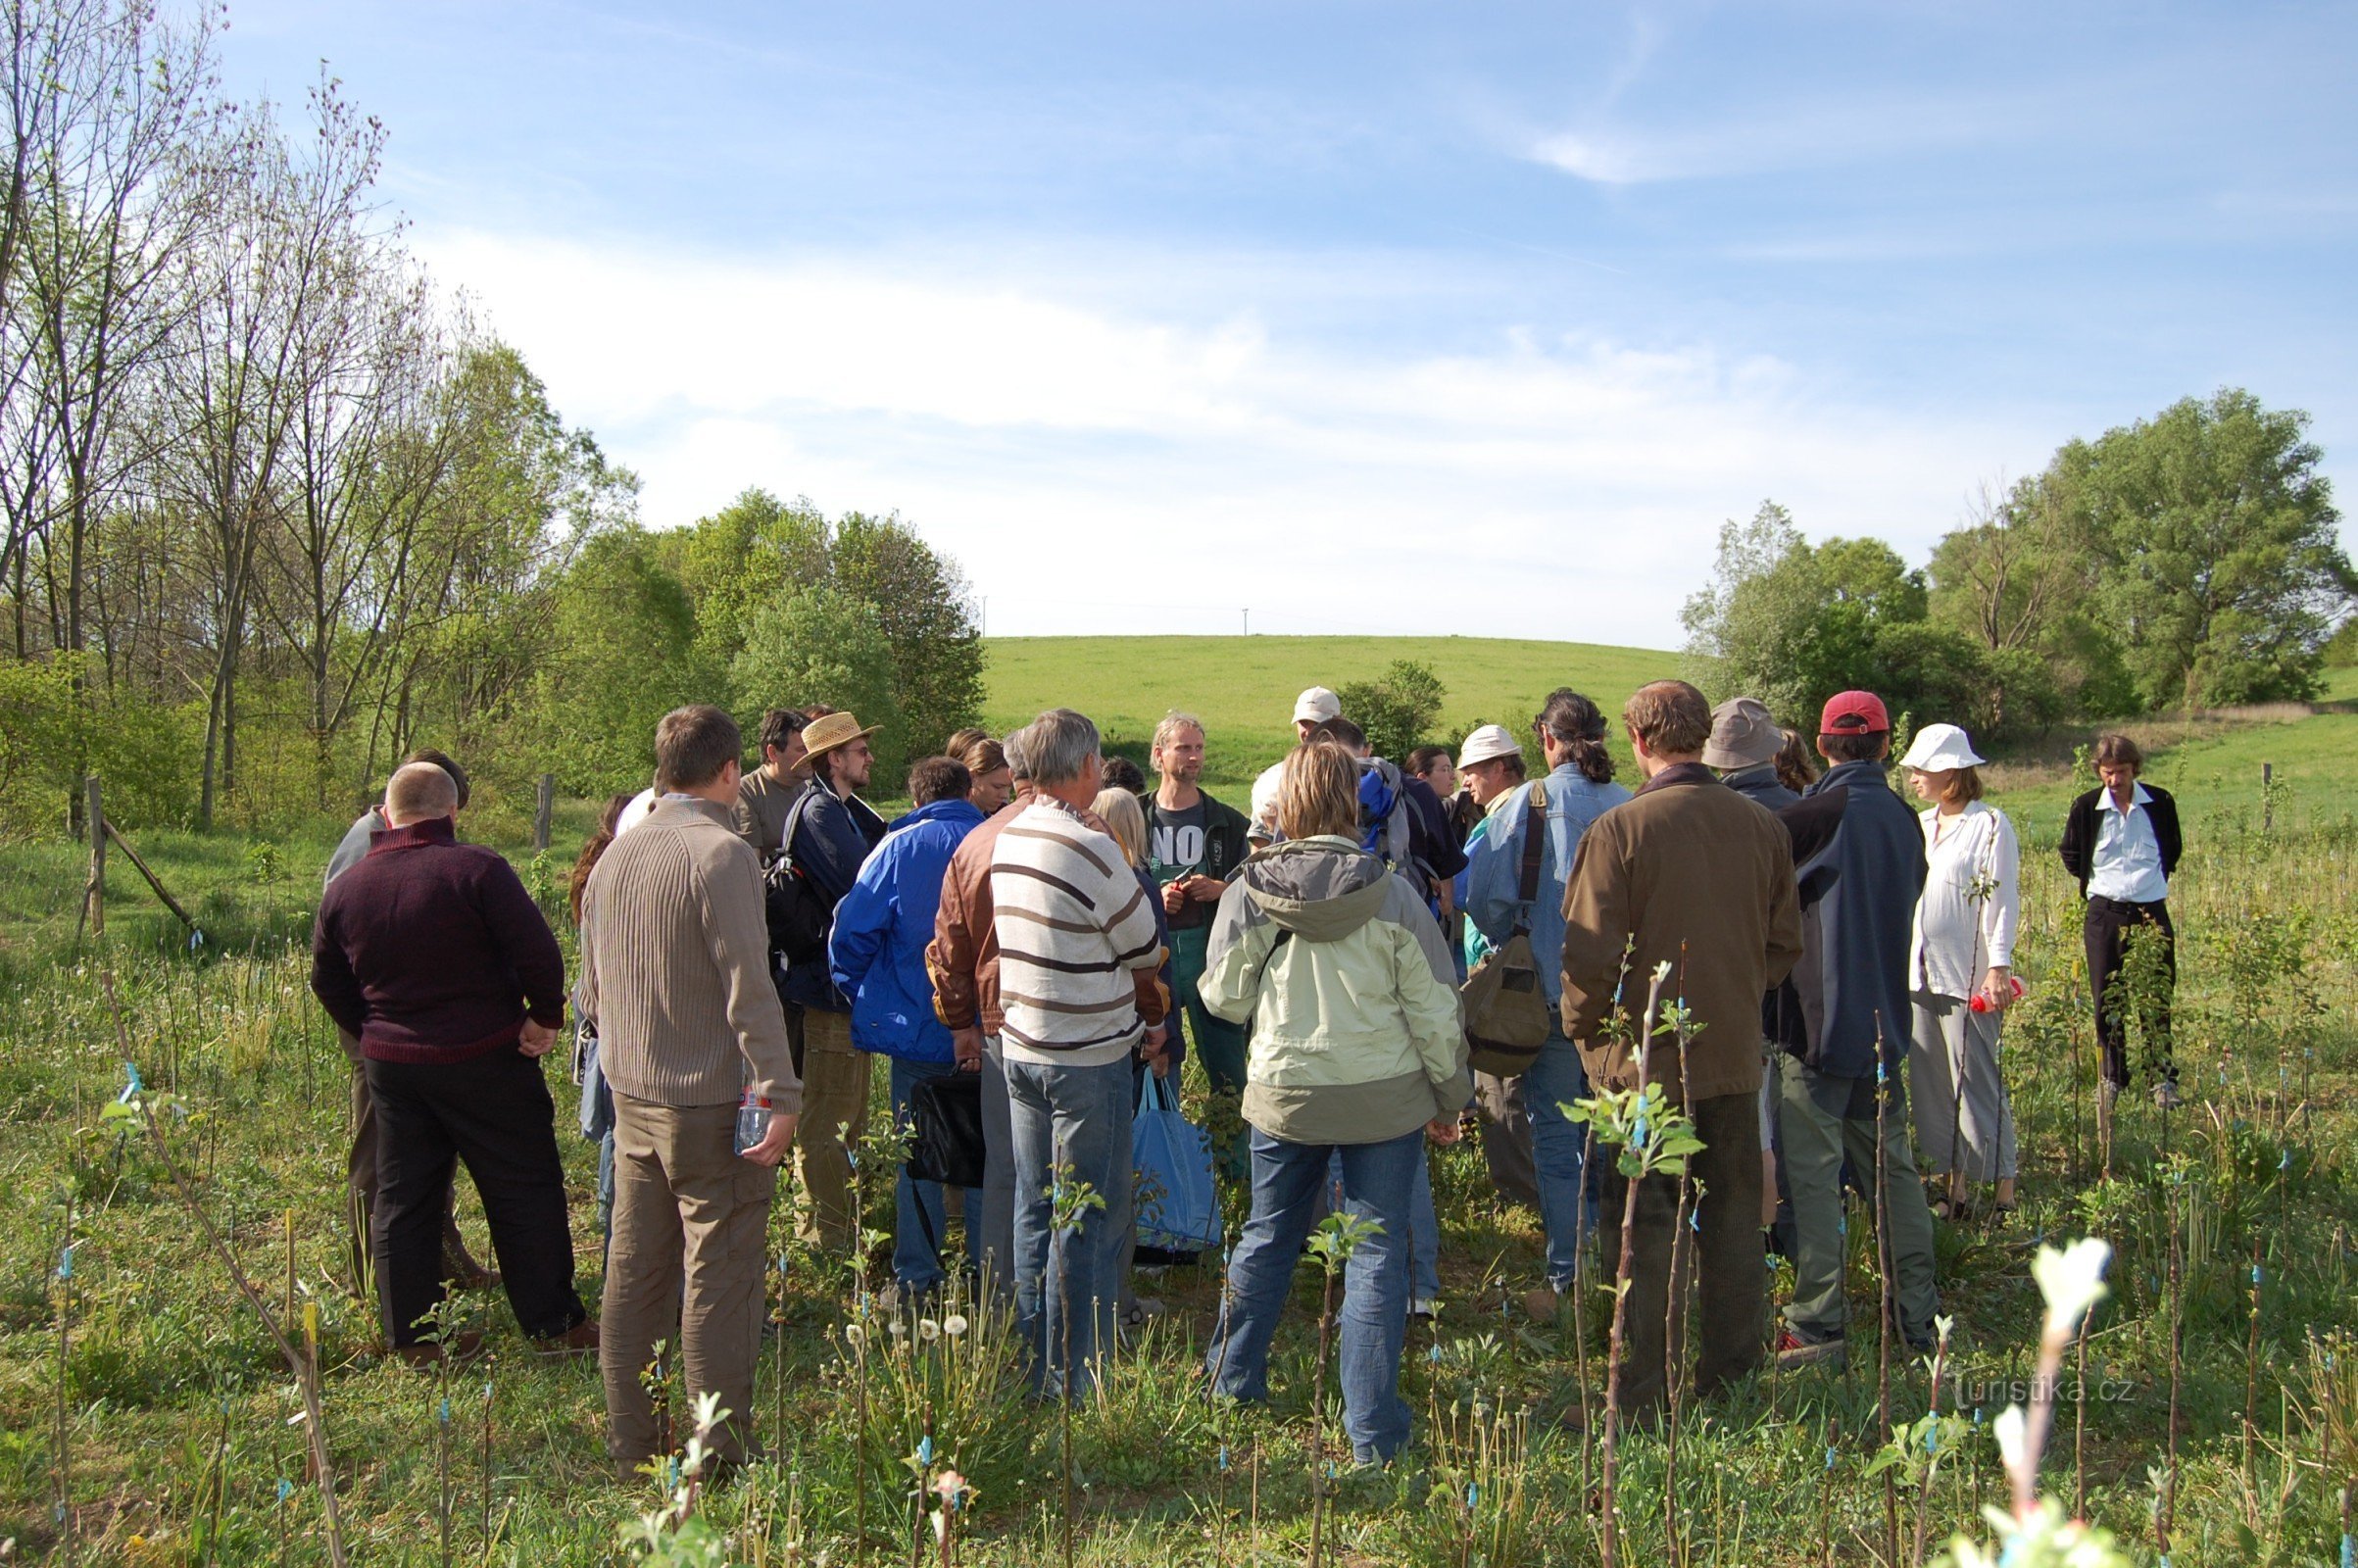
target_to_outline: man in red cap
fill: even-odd
[[[1872,1197],[1880,1186],[1897,1326],[1910,1347],[1931,1347],[1936,1307],[1932,1222],[1911,1152],[1902,1074],[1911,1024],[1907,972],[1913,916],[1926,877],[1922,826],[1888,782],[1891,725],[1885,704],[1870,691],[1843,691],[1823,710],[1818,748],[1831,769],[1800,802],[1778,811],[1791,833],[1802,912],[1804,954],[1792,976],[1799,1006],[1780,1008],[1779,1134],[1795,1222],[1795,1290],[1778,1350],[1789,1366],[1842,1357],[1845,1323],[1842,1180],[1846,1159]]]

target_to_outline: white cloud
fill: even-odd
[[[1248,604],[1256,629],[1474,632],[1675,646],[1677,606],[1707,572],[1717,524],[1774,494],[1811,529],[1930,540],[1977,474],[2034,464],[2045,450],[2037,435],[1959,419],[1935,425],[1830,396],[1796,367],[1695,345],[1646,346],[1502,326],[1487,346],[1445,353],[1400,349],[1397,313],[1415,305],[1338,262],[1332,292],[1371,296],[1316,331],[1241,307],[1177,306],[1156,275],[1189,268],[1167,253],[1012,280],[980,258],[797,256],[720,262],[663,250],[470,233],[427,237],[420,246],[439,275],[467,287],[547,381],[560,410],[646,478],[642,510],[655,526],[688,520],[754,483],[840,510],[900,511],[964,563],[999,631],[1231,630]],[[1280,277],[1260,297],[1298,299],[1321,278]]]

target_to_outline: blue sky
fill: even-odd
[[[2333,475],[2357,444],[2358,9],[2323,5],[1819,4],[1635,5],[599,5],[244,1],[222,45],[229,88],[299,104],[322,58],[393,134],[384,188],[435,273],[528,356],[563,413],[643,475],[647,523],[685,522],[753,483],[837,511],[899,511],[963,563],[997,632],[1231,631],[1250,606],[1255,631],[1486,632],[1672,647],[1722,520],[1777,498],[1811,534],[1877,532],[1919,561],[1983,482],[2038,469],[2056,446],[2231,383],[2311,413]]]

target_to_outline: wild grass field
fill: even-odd
[[[1501,722],[1521,735],[1548,691],[1565,684],[1583,690],[1610,711],[1646,681],[1681,672],[1679,654],[1577,643],[1464,637],[1143,637],[995,639],[989,643],[987,724],[999,734],[1056,705],[1078,707],[1099,723],[1109,747],[1144,762],[1155,724],[1173,708],[1197,713],[1207,725],[1206,788],[1241,797],[1254,776],[1293,744],[1293,699],[1306,687],[1378,679],[1395,661],[1418,662],[1438,674],[1448,693],[1436,732],[1442,739],[1482,722]]]
[[[2073,780],[2067,744],[2006,767],[1995,802],[2025,824],[2025,1000],[2005,1038],[2025,1172],[2017,1216],[1940,1228],[1941,1307],[1956,1323],[1936,1425],[1875,1470],[1883,1446],[1871,1214],[1850,1214],[1853,1358],[1848,1370],[1778,1374],[1682,1414],[1677,1434],[1627,1437],[1618,1493],[1624,1562],[1790,1565],[1887,1561],[1887,1483],[1903,1563],[2003,1497],[1991,1423],[2028,1381],[2040,1305],[2028,1269],[2037,1240],[2101,1235],[2118,1252],[2079,1368],[2067,1364],[2045,1485],[2122,1537],[2137,1560],[2189,1566],[2341,1561],[2344,1485],[2358,1469],[2358,1290],[2349,1276],[2358,1147],[2358,714],[2283,712],[2146,729],[2156,779],[2181,792],[2190,848],[2173,897],[2185,945],[2178,1040],[2190,1103],[2171,1117],[2128,1101],[2111,1180],[2100,1179],[2077,900],[2051,850]],[[491,1331],[494,1355],[442,1381],[387,1364],[342,1262],[346,1062],[306,989],[301,934],[337,823],[284,842],[134,834],[212,936],[195,953],[116,857],[107,940],[72,946],[80,852],[64,844],[0,849],[0,1534],[20,1560],[182,1564],[331,1561],[296,1380],[203,1235],[140,1121],[107,1113],[135,1068],[163,1093],[166,1147],[275,1317],[317,1324],[317,1382],[348,1561],[368,1564],[592,1564],[634,1560],[621,1531],[660,1503],[660,1485],[608,1472],[595,1370],[533,1360],[498,1298],[463,1297],[454,1318]],[[1511,1303],[1540,1272],[1536,1216],[1493,1198],[1472,1144],[1433,1152],[1447,1305],[1411,1331],[1405,1380],[1420,1438],[1392,1471],[1332,1473],[1335,1395],[1312,1457],[1318,1277],[1305,1259],[1264,1410],[1206,1405],[1193,1374],[1221,1280],[1217,1256],[1148,1286],[1171,1305],[1072,1420],[1074,1560],[1093,1564],[1304,1562],[1314,1484],[1331,1492],[1319,1548],[1329,1564],[1513,1565],[1597,1561],[1598,1439],[1562,1423],[1600,1384],[1602,1290],[1577,1325],[1527,1323]],[[1067,1517],[1058,1423],[1014,1391],[1002,1317],[967,1302],[895,1324],[847,1270],[793,1246],[782,1210],[756,1425],[772,1456],[704,1501],[717,1555],[730,1564],[1060,1563]],[[1046,644],[994,645],[993,723],[1064,700],[1135,739],[1178,702],[1225,732],[1262,729],[1274,757],[1294,691],[1426,658],[1451,687],[1448,722],[1526,716],[1548,686],[1570,681],[1611,706],[1669,656],[1468,642],[1468,663],[1443,663],[1456,640],[1283,649],[1254,673],[1187,659],[1193,639],[1073,647],[1067,690]],[[600,1282],[590,1147],[570,1135],[568,1093],[556,1083],[584,1296]],[[552,910],[586,816],[568,808],[551,855],[535,862],[509,822],[485,824]],[[1930,1369],[1892,1351],[1888,1419],[1902,1431],[1928,1410]],[[917,1511],[948,1465],[970,1485],[945,1549]],[[867,1224],[890,1228],[885,1150],[865,1159]],[[462,1221],[480,1244],[481,1220],[463,1178]],[[102,985],[111,971],[123,1004],[120,1038]]]

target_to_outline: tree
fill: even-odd
[[[1804,539],[1784,508],[1766,501],[1748,523],[1723,525],[1712,583],[1689,600],[1682,618],[1690,633],[1689,651],[1705,665],[1703,685],[1721,695],[1752,695],[1788,718],[1813,712],[1830,695],[1873,679],[1877,637],[1886,626],[1918,624],[1925,617],[1924,580],[1880,540],[1836,538],[1814,547]]]
[[[829,529],[825,518],[806,498],[789,505],[763,489],[750,486],[719,512],[665,539],[675,568],[697,608],[699,649],[724,668],[740,651],[757,611],[806,586],[825,581],[831,570]]]
[[[1337,693],[1343,712],[1363,729],[1375,754],[1399,761],[1423,741],[1440,713],[1447,691],[1437,674],[1425,665],[1409,661],[1394,661],[1378,680],[1345,683]]]
[[[662,564],[652,539],[634,525],[604,531],[589,541],[547,597],[551,635],[532,676],[528,710],[534,753],[567,792],[597,797],[651,775],[655,727],[665,711],[687,703],[714,701],[723,695],[719,678],[695,653],[695,618],[683,586]]]
[[[2098,608],[2117,634],[2140,695],[2150,705],[2217,705],[2315,696],[2322,649],[2358,591],[2358,577],[2339,544],[2330,482],[2317,471],[2322,453],[2303,436],[2310,418],[2300,411],[2268,411],[2247,391],[2225,388],[2207,401],[2185,399],[2152,417],[2060,449],[2046,477],[2094,542]]]
[[[894,655],[894,692],[906,722],[905,741],[913,756],[936,751],[951,733],[973,722],[982,705],[984,657],[980,636],[968,610],[968,587],[955,564],[935,552],[916,531],[896,514],[879,519],[852,512],[838,521],[831,546],[832,581],[838,589],[873,607]]]
[[[853,712],[865,725],[884,726],[872,740],[878,782],[896,793],[908,755],[906,723],[896,697],[894,650],[875,607],[833,586],[820,584],[805,588],[757,611],[729,673],[741,719],[750,719],[788,692],[798,705],[824,704]]]

